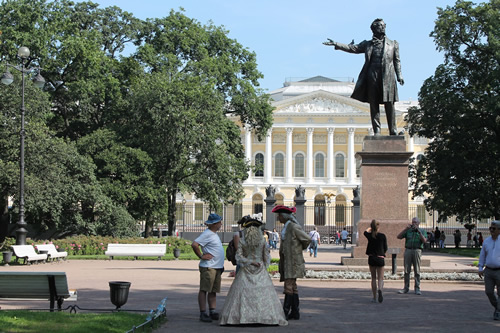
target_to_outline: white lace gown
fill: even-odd
[[[226,298],[220,317],[220,325],[240,325],[253,324],[276,325],[284,326],[288,324],[281,304],[271,279],[267,270],[270,260],[269,252],[263,239],[260,245],[251,251],[249,251],[244,239],[240,240],[236,258],[240,267]],[[261,263],[260,268],[250,264],[253,262]]]

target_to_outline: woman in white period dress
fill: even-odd
[[[248,217],[247,221],[242,224],[244,228],[244,236],[240,241],[236,256],[237,261],[240,267],[239,271],[235,278],[226,298],[220,317],[220,325],[246,325],[253,324],[276,325],[284,326],[288,324],[274,286],[267,270],[270,262],[270,255],[263,236],[261,228],[262,222],[255,217]]]

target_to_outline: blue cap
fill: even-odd
[[[222,219],[222,217],[217,214],[213,213],[211,213],[208,218],[208,220],[204,223],[207,224],[212,224],[220,222]]]

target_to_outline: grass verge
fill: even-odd
[[[80,313],[72,314],[65,312],[50,312],[19,310],[5,310],[0,312],[0,332],[15,332],[32,333],[30,332],[73,333],[102,332],[118,332],[123,333],[141,324],[146,321],[147,314],[141,314],[124,312],[102,313]],[[152,332],[151,328],[146,328],[144,332]]]
[[[429,249],[434,252],[451,254],[469,257],[479,258],[480,250],[482,249],[478,248],[442,248],[438,249],[434,248],[435,249]]]

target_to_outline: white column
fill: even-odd
[[[335,163],[334,152],[334,128],[328,128],[328,132],[327,151],[327,169],[328,183],[333,183],[335,180],[334,167]]]
[[[267,133],[266,140],[265,150],[264,171],[264,177],[265,183],[271,183],[272,175],[272,129],[269,129]]]
[[[251,165],[252,161],[252,132],[250,127],[249,126],[245,126],[245,157],[248,164]],[[247,181],[251,180],[252,178],[252,171],[251,168],[248,172],[248,177]]]
[[[353,128],[348,128],[348,157],[347,155],[348,160],[348,164],[347,168],[348,172],[348,184],[352,184],[355,178],[355,166],[354,139],[354,135],[355,129]]]
[[[314,128],[307,128],[307,183],[311,183],[313,179],[313,136]]]
[[[292,153],[293,155],[292,148],[293,138],[292,136],[293,132],[293,128],[287,128],[286,130],[287,134],[286,139],[286,182],[288,183],[292,182],[293,177],[292,172]]]

